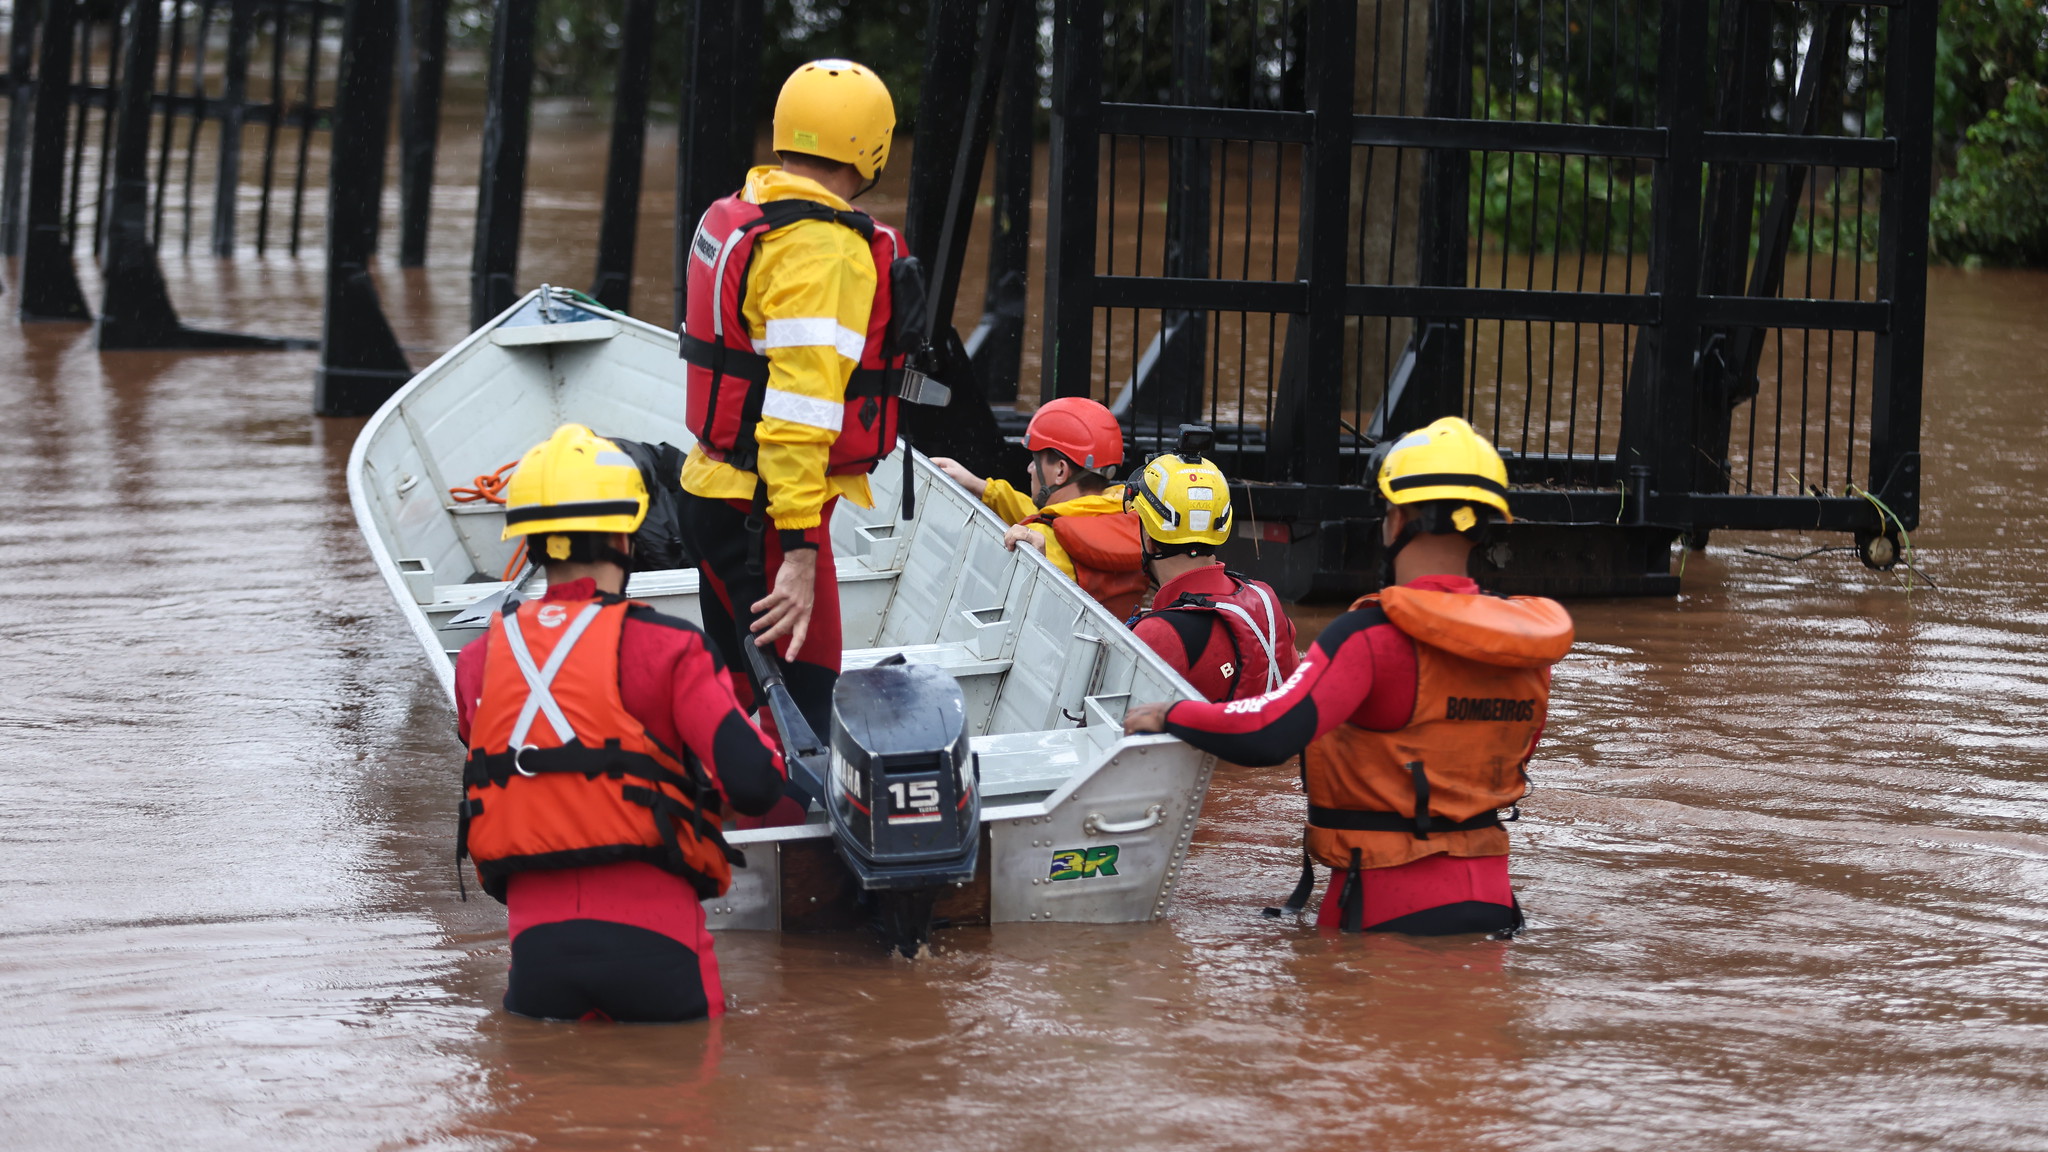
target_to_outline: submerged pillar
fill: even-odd
[[[400,267],[421,267],[425,262],[446,53],[448,0],[411,0],[402,12],[402,28],[410,50],[404,54],[404,69],[400,82]]]
[[[365,415],[373,412],[408,379],[411,371],[383,312],[369,269],[377,242],[399,0],[348,0],[344,14],[336,99],[332,118],[326,297],[314,402],[315,413],[327,416]]]
[[[591,295],[606,306],[622,312],[629,311],[643,170],[654,23],[654,0],[625,0],[621,29],[621,48],[614,94],[613,124],[596,269]]]
[[[19,316],[24,321],[89,321],[93,318],[80,288],[65,225],[64,199],[67,132],[71,105],[67,97],[77,10],[75,0],[47,0],[38,74],[44,98],[36,101],[26,217],[27,226],[21,266]]]
[[[510,306],[517,295],[516,277],[529,143],[535,18],[538,0],[496,0],[478,192],[477,222],[472,260],[470,323],[476,329]]]

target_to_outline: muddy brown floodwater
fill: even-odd
[[[2040,1149],[2048,1146],[2048,553],[2040,526],[2048,462],[2048,275],[1937,271],[1930,306],[1925,527],[1913,539],[1938,591],[1912,590],[1839,554],[1790,565],[1741,550],[1798,538],[1723,537],[1689,560],[1677,599],[1577,602],[1580,645],[1557,670],[1556,709],[1517,839],[1514,873],[1532,928],[1515,943],[1334,936],[1256,915],[1290,886],[1301,800],[1283,773],[1230,769],[1219,776],[1170,919],[1130,927],[1011,926],[944,933],[939,955],[908,965],[856,937],[731,934],[719,946],[732,1013],[718,1024],[666,1028],[536,1024],[495,1011],[508,957],[498,905],[456,900],[452,844],[457,754],[450,712],[368,559],[349,512],[342,469],[358,423],[310,417],[310,354],[96,355],[82,327],[0,323],[0,605],[0,1144],[10,1148],[382,1148],[1393,1149]],[[602,135],[576,119],[542,119],[524,280],[587,283]],[[464,328],[472,133],[450,132],[432,271],[384,280],[395,323],[421,365]],[[173,294],[192,318],[261,331],[317,331],[315,264],[169,260]],[[638,307],[665,319],[667,234],[651,188]],[[650,171],[666,176],[673,136],[655,142]]]

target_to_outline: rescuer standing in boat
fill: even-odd
[[[1321,926],[1427,935],[1512,931],[1523,922],[1508,879],[1508,836],[1497,815],[1527,792],[1525,768],[1545,721],[1551,666],[1565,655],[1574,637],[1570,617],[1554,600],[1486,595],[1467,574],[1471,551],[1494,521],[1509,522],[1505,466],[1495,449],[1462,420],[1448,416],[1393,443],[1377,474],[1387,510],[1382,530],[1391,572],[1382,592],[1361,599],[1322,632],[1293,675],[1273,694],[1224,704],[1147,704],[1129,710],[1126,732],[1167,732],[1220,757],[1247,765],[1278,764],[1300,751],[1308,800],[1307,857],[1335,870],[1316,922]],[[1288,903],[1291,910],[1305,908],[1314,879],[1313,864],[1305,861],[1302,884]]]
[[[680,344],[687,367],[687,422],[697,439],[682,468],[682,525],[702,575],[704,625],[730,666],[747,677],[740,696],[751,708],[760,699],[742,643],[775,646],[792,696],[815,732],[830,733],[831,692],[841,664],[841,621],[829,530],[833,506],[840,497],[871,506],[867,475],[897,442],[901,349],[892,348],[892,270],[905,252],[899,233],[851,207],[850,201],[874,185],[888,160],[895,119],[890,93],[873,71],[847,60],[818,60],[799,67],[782,88],[773,115],[773,145],[783,165],[754,167],[741,190],[713,204],[697,227],[687,259],[687,317]],[[770,815],[770,824],[801,822],[803,806],[792,798]]]
[[[1065,396],[1040,406],[1027,427],[1024,445],[1031,454],[1030,474],[1034,492],[1028,497],[1003,480],[977,477],[952,458],[934,458],[932,462],[1012,526],[1003,540],[1007,549],[1024,542],[1034,547],[1121,620],[1136,609],[1149,584],[1142,566],[1137,518],[1124,508],[1123,489],[1110,482],[1124,458],[1122,428],[1107,407],[1091,399]]]
[[[1298,664],[1294,628],[1272,588],[1261,582],[1227,570],[1214,551],[1229,538],[1233,523],[1229,489],[1219,468],[1196,451],[1189,450],[1156,455],[1125,487],[1142,525],[1144,569],[1156,589],[1151,609],[1130,619],[1131,630],[1208,700],[1221,702],[1263,695],[1276,689]]]
[[[779,756],[739,708],[726,674],[696,626],[622,597],[634,541],[650,501],[640,471],[613,443],[571,423],[525,454],[507,487],[505,539],[521,535],[547,575],[545,597],[493,618],[487,635],[463,647],[455,669],[459,735],[468,747],[457,854],[471,856],[486,892],[506,903],[512,959],[505,1009],[537,1018],[669,1022],[722,1014],[724,995],[701,900],[723,893],[730,882],[730,855],[720,832],[723,810],[763,814],[781,797],[785,778]]]

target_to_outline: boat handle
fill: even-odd
[[[1148,807],[1143,816],[1125,823],[1112,823],[1104,820],[1100,813],[1089,813],[1084,820],[1083,829],[1086,834],[1122,834],[1143,831],[1162,823],[1164,812],[1163,805],[1153,804]]]

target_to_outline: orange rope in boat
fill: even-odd
[[[452,498],[458,503],[470,503],[484,501],[501,505],[506,502],[503,492],[509,481],[509,473],[517,467],[518,461],[513,461],[488,474],[479,475],[474,479],[472,487],[452,487],[449,491]]]
[[[502,466],[491,473],[477,476],[470,487],[457,486],[449,489],[450,495],[457,503],[471,503],[485,501],[500,505],[507,503],[503,492],[509,482],[509,474],[519,465],[516,460]],[[526,540],[521,538],[501,576],[501,580],[512,581],[527,560]]]

